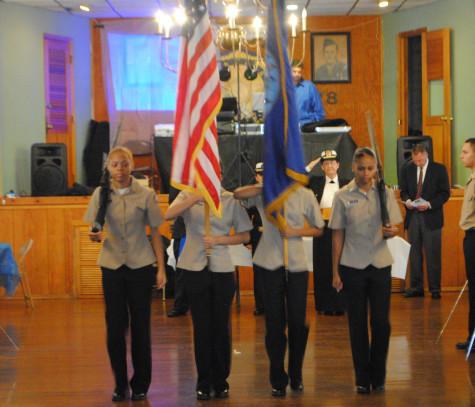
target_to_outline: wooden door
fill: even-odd
[[[72,54],[71,39],[62,37],[44,34],[44,61],[45,83],[45,116],[46,138],[46,143],[65,143],[67,151],[68,177],[68,185],[72,186],[76,178],[75,149],[74,116],[73,117]]]
[[[408,90],[410,85],[407,72],[408,60],[408,39],[413,36],[421,36],[422,87],[422,134],[432,136],[434,160],[442,163],[446,166],[451,179],[451,137],[452,119],[451,94],[450,29],[443,29],[429,32],[424,28],[412,31],[400,33],[398,39],[398,137],[408,135]]]
[[[451,178],[451,141],[452,123],[453,119],[452,114],[451,85],[451,66],[450,57],[451,53],[450,44],[450,29],[445,28],[435,31],[427,32],[422,34],[422,69],[423,127],[424,134],[432,136],[433,146],[434,160],[443,163],[447,168],[450,180]]]
[[[411,83],[410,83],[408,70],[409,58],[409,40],[414,37],[421,37],[422,33],[427,30],[423,28],[411,31],[403,32],[398,34],[397,48],[398,62],[397,78],[398,88],[398,109],[397,132],[398,137],[406,136],[409,135],[409,113],[408,102]]]

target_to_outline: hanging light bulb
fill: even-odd
[[[232,30],[236,28],[235,21],[238,15],[239,11],[239,10],[236,4],[229,4],[226,6],[225,13],[227,20],[228,18],[229,26]]]
[[[252,25],[255,31],[255,35],[256,41],[260,38],[259,37],[260,30],[262,26],[262,19],[258,16],[256,16],[253,20],[253,21]]]
[[[298,21],[298,17],[294,14],[291,14],[288,21],[290,26],[291,26],[291,37],[294,38],[296,37],[296,29]]]
[[[181,6],[175,8],[173,14],[173,18],[175,22],[178,26],[182,26],[186,23],[187,19],[187,15],[185,9]]]
[[[155,19],[157,23],[157,30],[158,34],[162,35],[164,30],[164,25],[163,23],[165,19],[165,14],[160,10],[158,10],[155,14]]]
[[[163,20],[164,33],[164,37],[165,39],[169,39],[170,37],[170,32],[173,25],[173,21],[171,18],[167,18]]]

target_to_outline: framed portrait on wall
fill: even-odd
[[[351,53],[350,32],[317,32],[311,34],[311,59],[312,81],[316,83],[351,83]]]

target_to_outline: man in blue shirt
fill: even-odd
[[[297,109],[299,117],[299,126],[301,127],[305,124],[322,120],[325,118],[325,113],[321,99],[321,97],[315,85],[310,81],[303,79],[302,70],[302,65],[292,65],[292,73],[293,81],[295,85],[296,95]]]

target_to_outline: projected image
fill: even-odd
[[[179,48],[179,37],[168,40],[167,47],[162,46],[160,37],[153,35],[140,35],[109,33],[108,38],[113,86],[113,91],[116,110],[125,111],[175,111],[176,97],[177,73],[165,68],[163,61],[167,61],[171,67],[177,68]],[[167,55],[160,55],[162,51],[164,54],[167,50]]]

